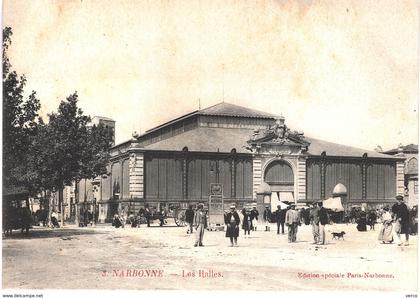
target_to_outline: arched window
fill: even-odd
[[[274,161],[268,165],[265,171],[265,175],[264,178],[265,182],[273,184],[293,184],[294,182],[294,176],[293,171],[290,165],[283,161]]]

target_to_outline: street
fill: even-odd
[[[223,232],[206,231],[204,237],[204,247],[194,247],[195,235],[186,234],[187,227],[177,227],[169,221],[169,226],[116,229],[109,225],[101,225],[95,228],[79,228],[71,225],[60,229],[34,228],[27,237],[17,231],[9,238],[3,238],[3,288],[28,289],[90,289],[173,290],[177,289],[194,290],[330,290],[349,291],[353,290],[392,291],[417,291],[417,237],[410,237],[410,246],[398,246],[394,244],[379,244],[377,240],[380,224],[376,225],[376,231],[358,232],[355,225],[335,224],[326,227],[328,243],[322,246],[312,244],[311,227],[302,225],[299,229],[297,243],[287,243],[287,234],[277,236],[275,224],[271,225],[271,232],[265,232],[262,225],[246,239],[240,234],[237,247],[231,247]],[[344,240],[332,240],[331,233],[345,231]]]

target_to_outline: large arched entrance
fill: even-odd
[[[270,186],[271,192],[271,210],[275,210],[280,201],[283,202],[295,202],[294,185],[294,173],[292,167],[286,162],[282,160],[276,160],[267,165],[264,172],[264,181]]]

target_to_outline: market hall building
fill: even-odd
[[[279,201],[290,201],[303,204],[332,197],[334,186],[340,183],[345,187],[341,194],[343,205],[348,207],[354,204],[364,204],[374,207],[393,204],[395,195],[404,193],[404,158],[332,143],[308,137],[301,132],[291,130],[283,117],[227,103],[219,104],[187,114],[149,130],[141,135],[134,135],[132,139],[111,148],[111,162],[109,166],[109,174],[93,181],[95,199],[99,206],[99,218],[101,222],[110,220],[114,214],[120,211],[136,212],[147,204],[152,207],[178,205],[183,208],[199,202],[208,203],[212,185],[219,186],[225,207],[234,202],[239,209],[246,203],[256,202],[260,210],[266,205],[276,206]]]

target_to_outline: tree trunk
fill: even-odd
[[[76,178],[75,183],[75,192],[74,190],[75,198],[75,223],[78,228],[79,225],[79,215],[80,215],[78,203],[79,203],[79,194],[78,181]]]
[[[53,201],[52,201],[53,199],[52,192],[49,192],[48,199],[48,212],[47,225],[50,226],[51,226],[51,219],[52,209]]]
[[[61,214],[61,227],[65,226],[64,225],[64,214],[63,197],[63,193],[64,189],[62,186],[59,190],[59,206]]]

